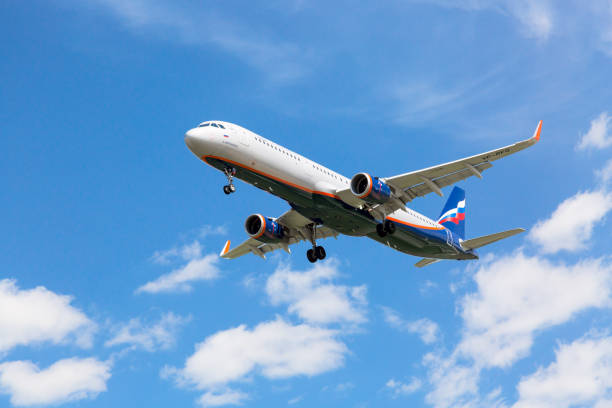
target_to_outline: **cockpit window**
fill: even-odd
[[[210,125],[210,123],[204,123],[202,124],[201,124],[197,127],[205,127]]]
[[[225,129],[225,128],[222,124],[218,124],[219,127],[223,129]]]
[[[214,123],[212,123],[211,126],[218,127],[218,125]]]

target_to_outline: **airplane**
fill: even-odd
[[[246,217],[245,226],[249,239],[232,249],[228,239],[219,255],[223,258],[232,259],[251,253],[265,259],[267,253],[280,249],[291,252],[289,246],[302,241],[309,241],[312,247],[305,253],[311,264],[326,257],[326,250],[316,241],[342,234],[352,236],[366,236],[395,250],[423,258],[414,266],[423,267],[443,259],[468,260],[478,259],[476,249],[525,231],[519,228],[465,240],[466,199],[464,190],[455,186],[437,220],[431,219],[407,207],[408,202],[433,192],[443,197],[442,188],[472,176],[482,178],[482,172],[492,167],[492,162],[532,146],[539,141],[542,125],[540,120],[532,137],[514,144],[469,157],[435,166],[390,177],[376,177],[364,172],[357,173],[351,179],[238,125],[213,119],[185,132],[185,143],[192,153],[207,164],[223,172],[228,182],[222,189],[228,195],[237,191],[233,180],[237,178],[287,201],[291,209],[276,218],[255,214]]]

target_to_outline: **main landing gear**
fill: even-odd
[[[225,185],[223,188],[224,194],[228,195],[236,191],[236,188],[233,183],[233,178],[236,174],[236,170],[235,169],[230,167],[226,167],[224,170],[224,174],[226,175],[228,181],[228,185]]]
[[[308,227],[310,228],[311,236],[312,249],[309,249],[306,254],[308,260],[312,263],[316,262],[317,260],[321,260],[325,259],[326,255],[325,249],[321,246],[316,245],[316,224],[312,224]]]
[[[388,234],[391,235],[395,232],[396,228],[395,224],[391,221],[386,219],[383,223],[377,224],[376,229],[377,233],[380,237],[384,237]]]

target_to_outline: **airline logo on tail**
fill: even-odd
[[[465,220],[465,199],[458,202],[457,207],[449,210],[442,215],[438,221],[439,225],[447,222],[452,222],[458,225],[460,221]]]

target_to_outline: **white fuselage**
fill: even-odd
[[[208,158],[216,158],[234,164],[298,189],[307,194],[319,194],[330,197],[338,198],[335,192],[349,188],[350,179],[328,168],[240,126],[231,123],[219,121],[210,121],[188,131],[185,136],[185,141],[190,150],[197,156],[204,161]],[[420,229],[433,230],[445,230],[445,228],[433,220],[406,207],[389,214],[387,218],[406,225]],[[212,126],[213,122],[218,127]]]

